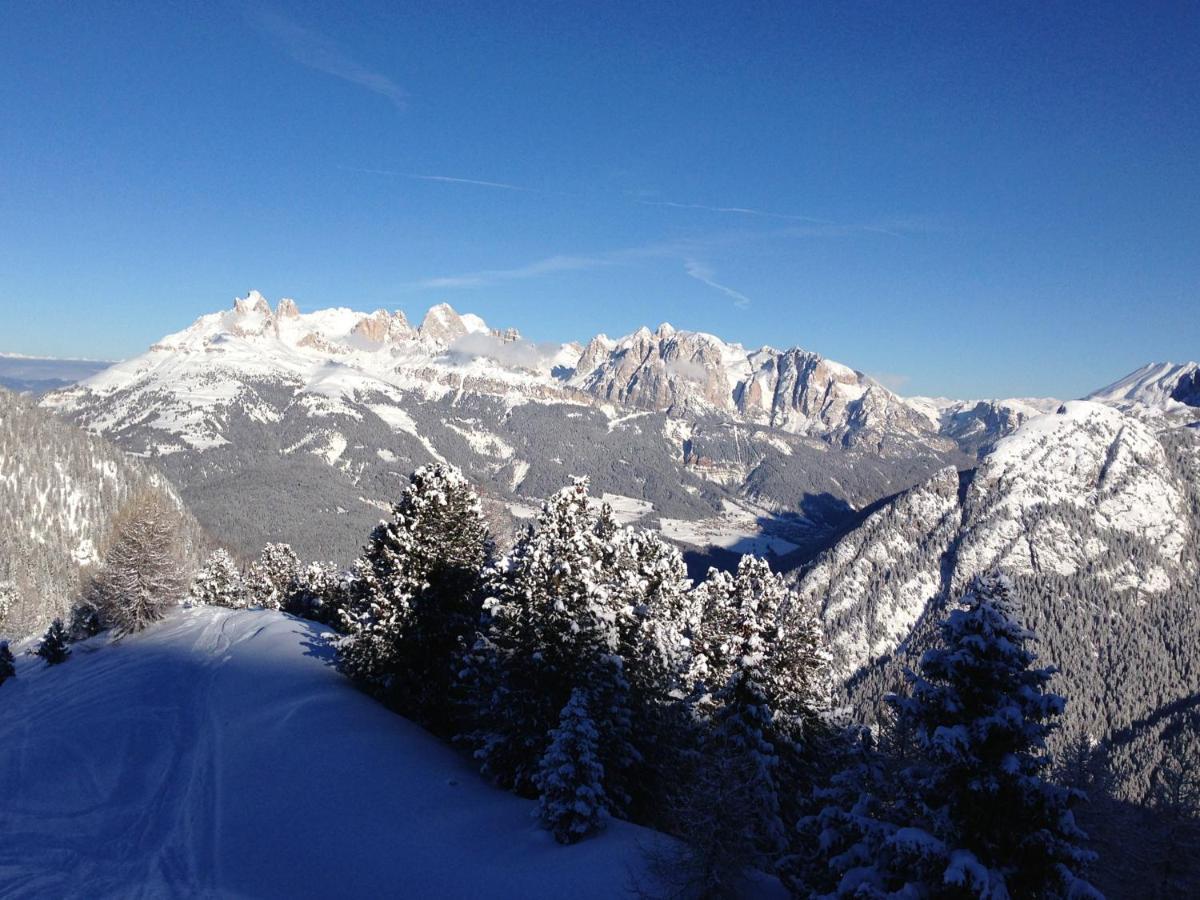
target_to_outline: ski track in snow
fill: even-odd
[[[667,838],[616,820],[600,835],[572,847],[559,847],[533,817],[534,804],[485,785],[466,758],[360,693],[332,668],[321,627],[274,612],[207,608],[178,611],[146,632],[114,643],[104,636],[76,645],[72,657],[56,668],[20,654],[17,677],[0,686],[0,798],[0,897],[293,897],[297,896],[610,897],[627,893],[635,877],[646,883],[644,849]]]

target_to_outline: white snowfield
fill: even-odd
[[[274,612],[203,608],[178,611],[145,632],[111,644],[104,635],[75,646],[72,657],[55,668],[22,653],[15,676],[0,687],[0,897],[244,898],[301,897],[577,898],[626,896],[635,880],[650,888],[643,851],[669,839],[654,832],[615,820],[598,836],[571,847],[558,846],[531,814],[536,805],[489,786],[457,752],[360,693],[331,667],[331,653],[318,626]]]

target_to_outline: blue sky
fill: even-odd
[[[128,356],[252,287],[302,305],[402,308],[413,317],[440,300],[540,340],[580,339],[665,321],[754,345],[805,346],[875,375],[905,394],[1078,396],[1148,361],[1200,357],[1200,6],[1184,3],[851,3],[439,3],[355,3],[353,13],[325,3],[6,3],[0,51],[0,350],[49,355]]]

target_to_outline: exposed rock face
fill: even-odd
[[[676,331],[666,324],[653,333],[645,328],[615,343],[602,335],[593,339],[584,350],[571,383],[601,400],[638,409],[660,411],[676,417],[714,413],[739,416],[780,430],[825,438],[849,446],[866,446],[885,453],[912,441],[924,441],[938,449],[950,449],[951,443],[938,437],[936,425],[865,375],[810,352],[794,349],[781,352],[767,348],[751,353],[706,334]]]
[[[299,310],[294,300],[288,298],[284,298],[279,301],[275,314],[277,320],[296,318],[300,315]]]
[[[429,309],[424,318],[418,330],[421,339],[443,346],[448,346],[456,339],[468,333],[467,325],[455,310],[448,304],[443,303]]]
[[[593,339],[584,350],[572,382],[594,396],[605,401],[642,410],[664,411],[673,415],[734,410],[732,386],[725,368],[729,347],[710,335],[676,331],[665,323],[655,332],[643,328],[614,344],[602,336]]]
[[[382,308],[358,321],[350,333],[370,344],[381,345],[394,343],[413,339],[416,335],[402,312],[390,313]]]

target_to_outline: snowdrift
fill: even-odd
[[[75,646],[71,659],[56,668],[22,653],[15,678],[0,686],[0,897],[198,897],[397,896],[422,897],[610,897],[628,894],[635,882],[651,889],[644,851],[667,839],[651,831],[613,820],[602,834],[573,847],[559,847],[532,816],[534,804],[490,787],[455,751],[357,692],[336,671],[319,626],[274,612],[204,608],[179,611],[146,632],[112,643],[104,635]]]

